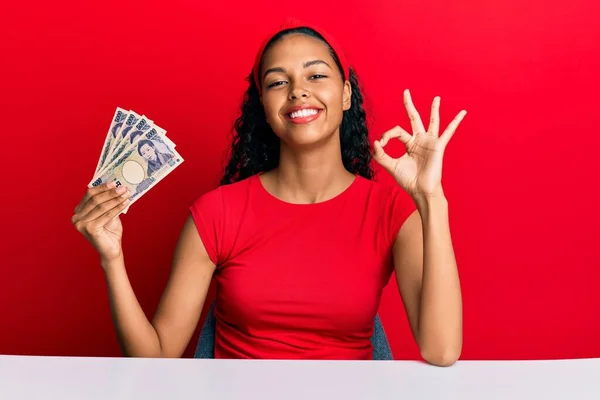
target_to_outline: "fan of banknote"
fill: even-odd
[[[129,188],[131,194],[129,206],[122,213],[126,213],[130,206],[185,161],[175,149],[176,145],[166,136],[166,131],[145,116],[131,110],[127,111],[121,108],[117,108],[112,119],[93,178],[87,187],[97,186],[109,182],[115,182],[117,187],[122,186]]]

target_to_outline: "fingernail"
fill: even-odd
[[[116,192],[120,194],[120,193],[124,193],[126,189],[126,188],[122,186],[118,188],[117,187]]]
[[[111,181],[112,182],[108,182],[107,185],[108,188],[112,188],[116,186],[116,184],[115,183]]]

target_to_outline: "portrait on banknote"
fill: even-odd
[[[170,160],[175,156],[168,148],[168,147],[149,139],[143,139],[138,142],[137,149],[138,153],[147,161],[147,175],[152,176],[155,172],[159,170]]]

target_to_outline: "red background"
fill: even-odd
[[[520,359],[600,356],[600,259],[597,249],[599,218],[598,159],[600,40],[599,7],[595,1],[450,1],[347,1],[343,3],[299,4],[274,1],[221,3],[177,0],[153,3],[112,1],[3,2],[0,8],[0,106],[2,130],[2,256],[0,286],[0,353],[62,355],[118,355],[103,276],[94,250],[73,228],[69,220],[92,175],[115,106],[143,112],[167,130],[186,162],[124,215],[126,264],[136,293],[148,316],[153,314],[169,274],[171,256],[189,205],[197,196],[215,186],[255,50],[266,32],[289,14],[327,27],[338,39],[362,79],[370,103],[373,139],[395,124],[410,127],[401,102],[401,91],[408,86],[425,120],[432,97],[442,95],[442,119],[447,124],[462,107],[469,113],[447,150],[443,180],[451,209],[451,225],[464,293],[464,359]],[[418,352],[410,334],[393,278],[384,296],[380,312],[396,358],[418,358]]]

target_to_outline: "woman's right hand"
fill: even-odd
[[[114,182],[109,183],[89,188],[81,201],[74,210],[72,221],[75,227],[93,246],[99,253],[103,266],[107,263],[119,259],[122,255],[121,241],[122,237],[122,225],[118,216],[127,206],[129,202],[130,192],[123,186],[117,188]]]

